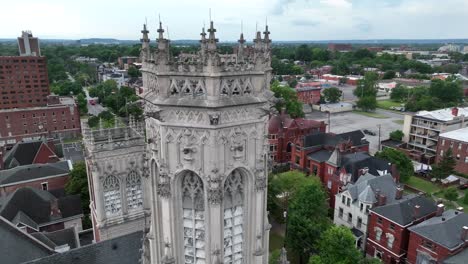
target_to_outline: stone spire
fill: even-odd
[[[238,51],[237,58],[238,62],[243,62],[244,60],[244,43],[247,41],[245,41],[243,33],[240,34],[240,39],[238,41],[239,45],[238,46]]]
[[[164,29],[162,27],[162,23],[163,22],[159,21],[159,27],[157,31],[159,33],[158,40],[158,41],[160,40],[164,40]]]
[[[155,59],[159,65],[164,65],[168,63],[170,54],[169,49],[169,40],[164,38],[164,30],[162,26],[162,22],[159,22],[159,27],[157,31],[159,35],[158,36],[157,42],[158,50]]]
[[[266,48],[269,48],[270,46],[271,41],[269,37],[270,33],[268,29],[268,25],[266,23],[265,30],[263,33],[264,35],[264,41],[263,39]]]
[[[287,252],[285,248],[284,247],[281,249],[280,256],[278,262],[278,264],[287,264],[291,263],[287,260]]]
[[[262,50],[263,46],[262,44],[263,44],[262,42],[261,33],[262,32],[258,31],[256,32],[256,36],[254,40],[253,39],[254,45],[255,50]]]
[[[210,21],[210,27],[208,30],[209,34],[208,43],[208,47],[207,47],[209,51],[215,51],[217,47],[216,44],[218,41],[218,40],[215,36],[216,29],[214,27],[213,21]]]
[[[201,37],[200,44],[201,48],[201,52],[204,56],[207,46],[207,42],[206,35],[207,35],[205,31],[205,27],[202,28],[202,33],[200,33]]]

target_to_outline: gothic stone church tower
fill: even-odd
[[[160,25],[158,32],[157,47],[154,52],[150,51],[148,32],[145,26],[142,32],[142,67],[144,92],[141,96],[144,102],[146,121],[146,131],[151,184],[151,207],[152,212],[149,239],[151,263],[245,263],[268,263],[268,242],[270,226],[267,219],[266,200],[267,168],[266,143],[267,123],[270,106],[268,101],[272,94],[269,88],[271,78],[269,33],[267,27],[262,38],[259,31],[254,41],[253,52],[246,54],[245,41],[242,34],[235,54],[219,54],[212,21],[207,35],[204,30],[201,34],[200,51],[194,54],[182,54],[174,58],[170,53],[170,41],[164,38],[164,31]]]

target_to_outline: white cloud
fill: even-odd
[[[350,0],[320,0],[320,3],[324,5],[336,8],[351,8],[352,6],[352,2],[351,4]]]

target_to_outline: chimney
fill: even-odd
[[[381,206],[385,205],[386,203],[386,196],[382,194],[379,194],[378,199],[378,205]]]
[[[458,109],[459,108],[455,107],[453,108],[452,108],[451,112],[453,113],[451,114],[455,117],[458,116]]]
[[[419,217],[420,213],[420,207],[419,205],[415,205],[413,209],[413,219],[417,219]]]
[[[391,173],[393,178],[396,183],[399,183],[400,178],[400,174],[398,169],[396,165],[397,164],[392,164],[391,167]]]
[[[58,206],[58,201],[57,199],[53,199],[50,204],[51,209],[50,213],[51,217],[59,217],[61,216],[61,212]]]
[[[286,109],[287,108],[283,107],[281,109],[281,113],[280,111],[281,115],[285,115],[286,113]]]
[[[461,240],[465,242],[468,240],[468,226],[464,226],[462,227]]]
[[[436,216],[442,216],[443,212],[444,212],[444,208],[445,208],[444,204],[438,204],[437,207]]]
[[[397,187],[395,197],[396,200],[400,200],[402,198],[403,194],[403,188],[399,187]]]

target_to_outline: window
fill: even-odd
[[[348,220],[346,220],[350,223],[352,223],[352,219],[353,217],[351,213],[348,213]]]
[[[380,224],[382,224],[383,220],[381,217],[378,217],[377,219],[377,223]]]
[[[393,230],[395,230],[395,224],[393,223],[390,224],[390,229]]]
[[[364,205],[363,203],[360,203],[360,210],[362,213]]]
[[[444,146],[445,146],[445,139],[443,139],[441,145]]]
[[[362,225],[362,219],[363,218],[359,217],[357,219],[357,226],[355,226],[359,229],[361,229]]]
[[[184,255],[185,259],[184,263],[205,263],[205,222],[204,193],[202,180],[194,172],[187,172],[182,181],[182,199],[183,221],[184,243]]]
[[[432,242],[428,240],[424,240],[422,243],[423,248],[424,247],[432,250],[434,246]]]
[[[342,197],[342,203],[345,204],[346,198],[343,194]]]
[[[376,241],[380,241],[382,233],[382,229],[381,229],[377,227],[374,229],[375,233],[375,237]]]
[[[442,149],[440,152],[440,156],[443,156],[444,152]]]
[[[228,264],[231,263],[243,263],[243,245],[244,223],[243,219],[244,201],[244,191],[243,176],[236,169],[226,180],[224,188],[224,259],[224,263]]]
[[[347,198],[347,206],[350,207],[351,199],[349,198]]]
[[[386,233],[387,243],[387,247],[391,249],[393,246],[394,239],[395,239],[393,235],[389,233]]]
[[[126,180],[126,190],[127,202],[127,206],[129,210],[139,209],[143,206],[142,191],[141,182],[141,178],[137,173],[136,171],[131,171],[127,177]]]
[[[380,259],[382,259],[383,253],[381,251],[375,250],[375,254],[374,257]]]
[[[465,163],[468,163],[468,156],[466,156],[465,159]]]
[[[112,175],[108,175],[105,179],[103,183],[104,195],[104,205],[107,217],[108,216],[115,215],[121,211],[121,203],[120,184],[118,178]]]
[[[48,189],[48,183],[46,182],[42,183],[41,184],[42,190],[43,190],[47,191]]]
[[[340,207],[339,210],[339,216],[338,214],[339,218],[343,218],[343,208]]]

